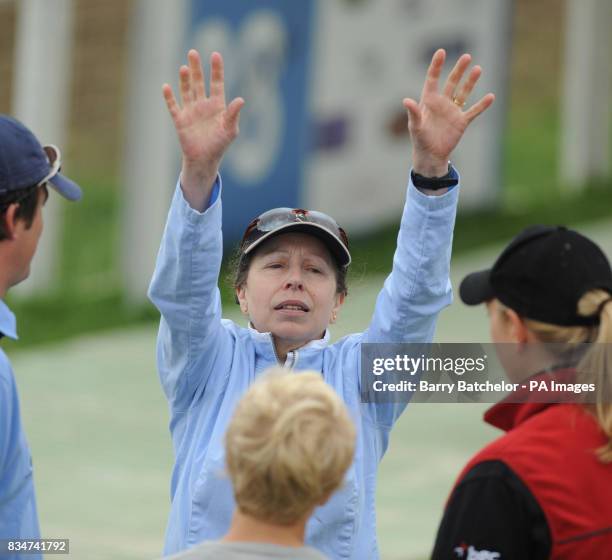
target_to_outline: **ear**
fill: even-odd
[[[15,216],[19,206],[18,202],[9,205],[4,215],[4,226],[6,234],[7,239],[13,240],[17,237],[17,233],[19,228],[19,219]]]
[[[333,312],[337,313],[340,308],[341,308],[345,301],[346,295],[345,293],[337,293],[335,296],[335,303],[333,308]]]
[[[246,290],[244,284],[239,287],[235,288],[236,298],[240,306],[241,312],[244,314],[248,314],[248,303],[246,297]]]
[[[510,324],[510,333],[514,341],[515,342],[521,344],[528,342],[529,336],[529,332],[522,318],[513,310],[506,308],[505,311],[508,320]]]
[[[330,324],[335,324],[337,319],[337,315],[338,311],[343,304],[345,299],[345,293],[336,293],[335,297],[334,306],[331,313],[330,320],[329,319]]]

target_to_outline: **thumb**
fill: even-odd
[[[403,101],[403,105],[407,111],[409,119],[409,125],[418,128],[421,123],[421,112],[417,102],[410,98],[405,98]]]
[[[226,111],[226,115],[225,119],[227,127],[231,130],[235,130],[238,128],[240,112],[245,103],[244,99],[240,97],[233,99],[228,106]]]

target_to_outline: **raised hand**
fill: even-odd
[[[177,133],[183,156],[181,183],[185,196],[193,208],[202,209],[207,201],[224,153],[238,134],[239,115],[244,103],[243,98],[236,98],[226,107],[224,86],[223,59],[219,53],[213,52],[210,60],[211,68],[210,91],[207,97],[204,76],[198,51],[190,50],[188,54],[188,66],[181,66],[179,71],[181,106],[177,103],[170,85],[164,84],[162,89],[165,100]]]
[[[449,159],[453,150],[457,146],[469,124],[493,103],[495,96],[490,92],[466,110],[463,109],[469,96],[481,75],[482,69],[478,66],[473,67],[465,80],[460,84],[471,61],[471,56],[467,54],[462,55],[449,75],[441,93],[438,84],[446,56],[444,49],[439,49],[433,56],[427,75],[419,102],[409,98],[403,99],[403,104],[409,115],[409,129],[413,145],[413,167],[416,173],[429,177],[439,177],[447,173]]]

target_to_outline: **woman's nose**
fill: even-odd
[[[296,289],[300,290],[303,289],[303,282],[302,271],[300,267],[293,267],[289,269],[287,278],[285,286],[286,289]]]

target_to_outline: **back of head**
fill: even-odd
[[[598,324],[593,326],[565,327],[527,320],[526,324],[541,341],[566,344],[591,343],[588,351],[577,366],[578,382],[586,384],[591,384],[595,387],[594,398],[586,407],[595,414],[599,425],[607,440],[606,444],[597,449],[597,455],[603,463],[612,463],[612,297],[607,290],[594,289],[585,293],[578,302],[577,314],[586,317],[598,316]]]
[[[320,374],[315,372],[291,373],[281,368],[275,368],[250,388],[238,405],[226,435],[226,461],[239,511],[260,520],[281,525],[289,525],[301,520],[315,507],[322,504],[342,484],[345,473],[353,459],[355,440],[355,428],[345,406],[331,387],[324,382]]]
[[[14,220],[23,220],[27,230],[32,226],[41,198],[39,196],[39,189],[37,185],[32,186],[32,187],[18,191],[10,191],[6,193],[0,193],[0,241],[4,241],[10,238],[10,234],[7,228],[6,221],[6,213],[10,206],[14,204],[18,205],[14,215]],[[43,185],[41,188],[46,189]]]

